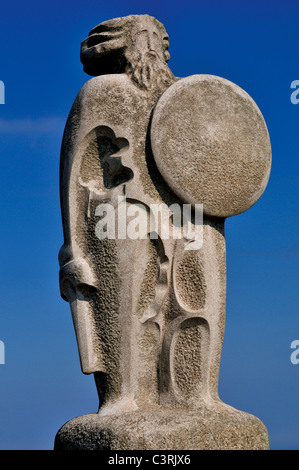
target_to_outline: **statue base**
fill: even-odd
[[[61,427],[55,438],[54,450],[269,450],[269,444],[268,433],[263,423],[253,415],[240,411],[223,404],[194,410],[162,408],[109,415],[103,415],[97,413],[80,416],[71,420]]]

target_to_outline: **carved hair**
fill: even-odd
[[[125,71],[130,61],[127,56],[131,56],[129,49],[132,48],[132,42],[131,33],[134,27],[151,22],[155,25],[160,35],[165,65],[170,58],[168,50],[169,46],[169,39],[166,31],[163,25],[155,18],[148,15],[129,15],[129,16],[112,19],[101,23],[91,30],[88,37],[81,43],[81,61],[85,72],[92,76],[113,73],[120,73]]]

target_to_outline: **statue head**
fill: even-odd
[[[81,60],[85,72],[92,76],[115,73],[127,73],[135,84],[144,89],[148,89],[158,81],[166,84],[170,83],[173,76],[166,63],[171,59],[168,51],[169,45],[169,39],[166,31],[163,25],[156,19],[148,15],[128,15],[130,16],[113,19],[103,22],[91,30],[87,39],[84,40],[81,45]]]

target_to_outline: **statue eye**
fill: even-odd
[[[88,284],[81,283],[76,286],[76,292],[79,297],[83,297],[86,300],[88,300],[91,296],[95,294],[96,290],[97,289],[93,286]]]
[[[75,299],[76,295],[76,291],[73,284],[68,280],[65,280],[61,282],[60,288],[61,296],[64,300],[68,302],[72,302]]]
[[[69,280],[67,279],[62,281],[60,289],[61,291],[61,297],[68,302],[71,302],[77,299],[84,300],[89,300],[94,293],[95,295],[96,289],[94,286],[88,285],[90,284],[80,283],[75,285]]]

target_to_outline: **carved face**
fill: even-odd
[[[118,315],[119,309],[117,264],[115,258],[115,240],[101,240],[97,237],[95,228],[99,218],[96,214],[96,207],[111,197],[110,192],[132,177],[129,169],[120,166],[120,157],[109,158],[121,149],[125,152],[129,143],[125,139],[116,137],[109,127],[96,127],[79,142],[76,139],[76,129],[68,129],[76,149],[72,165],[67,159],[71,156],[63,149],[62,154],[61,189],[62,193],[62,216],[65,242],[59,253],[60,273],[60,286],[62,298],[70,303],[73,321],[77,339],[82,371],[87,374],[108,372],[108,379],[116,374],[118,368],[119,320]],[[82,127],[90,114],[90,106],[81,109]],[[96,123],[99,115],[97,110],[94,117]],[[69,140],[65,139],[68,146],[64,148],[69,151]],[[106,112],[111,114],[109,105]],[[104,92],[103,99],[107,97]]]
[[[165,66],[170,57],[168,51],[169,43],[169,39],[164,27],[161,23],[154,18],[148,15],[129,15],[129,16],[106,21],[93,28],[88,37],[81,43],[81,59],[85,72],[93,76],[112,73],[123,73],[127,66],[145,54],[151,57],[159,58],[159,62]]]
[[[60,251],[59,256],[60,266],[61,266],[59,275],[61,295],[63,299],[69,302],[71,310],[77,341],[79,351],[81,366],[83,373],[90,374],[102,368],[99,362],[99,358],[96,353],[94,330],[94,316],[92,306],[92,299],[96,294],[96,281],[90,265],[82,258],[69,258],[70,245],[63,245]]]
[[[149,17],[142,18],[142,20],[136,22],[132,29],[125,54],[127,59],[128,64],[126,70],[133,82],[143,89],[149,90],[158,87],[162,87],[169,86],[173,79],[173,75],[167,65],[169,59],[168,46],[168,37],[165,30],[161,30],[155,22]]]
[[[138,55],[142,55],[146,54],[158,57],[162,62],[165,61],[163,41],[160,32],[155,24],[151,21],[146,21],[136,25],[132,30],[131,36],[132,40],[132,48],[134,49],[134,53]],[[166,35],[164,40],[168,39]]]

